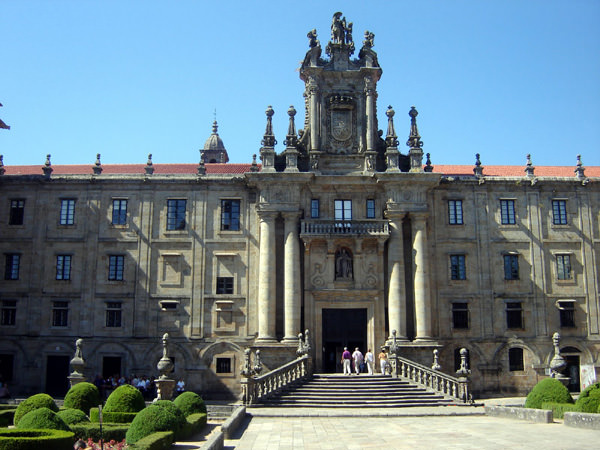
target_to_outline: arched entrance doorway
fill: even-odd
[[[367,308],[355,308],[351,309],[322,309],[322,341],[323,345],[322,366],[324,373],[334,373],[342,371],[340,360],[343,348],[347,346],[351,353],[355,347],[359,347],[362,352],[365,353],[367,344]]]

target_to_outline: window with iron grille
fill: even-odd
[[[68,323],[69,303],[65,301],[53,301],[52,320],[52,327],[67,327]]]
[[[557,269],[557,276],[558,280],[571,280],[572,278],[571,264],[570,259],[570,255],[556,255]]]
[[[509,371],[523,371],[524,369],[523,353],[523,349],[518,347],[514,347],[509,349],[508,353],[509,365]]]
[[[516,224],[515,207],[515,200],[500,200],[501,208],[501,224],[505,225],[512,224]]]
[[[568,223],[567,221],[566,200],[552,200],[553,222],[554,225],[565,225]]]
[[[184,199],[171,199],[167,201],[167,230],[171,231],[178,230],[184,230],[186,226],[186,209],[187,201]]]
[[[234,281],[233,277],[217,277],[217,281],[216,292],[218,294],[233,294],[234,290]]]
[[[216,358],[216,373],[231,373],[232,371],[232,362],[231,358],[218,358],[220,357]]]
[[[25,200],[19,199],[15,199],[10,201],[9,225],[23,225],[24,221],[24,212]]]
[[[522,302],[510,302],[506,304],[506,311],[507,329],[522,329],[523,327]]]
[[[57,255],[56,260],[56,280],[70,280],[71,266],[72,255]]]
[[[575,328],[575,302],[571,301],[559,301],[558,304],[560,323],[560,328]]]
[[[462,200],[449,200],[448,205],[449,225],[458,225],[463,224],[463,219]]]
[[[75,203],[75,199],[61,199],[60,220],[60,225],[74,225]]]
[[[20,262],[20,254],[10,253],[5,255],[5,280],[19,280]]]
[[[311,218],[319,218],[320,216],[320,203],[319,199],[312,199],[311,202]]]
[[[376,217],[375,208],[375,200],[373,199],[367,199],[366,204],[366,217],[369,219],[373,219]]]
[[[518,255],[514,255],[510,254],[511,255],[504,255],[504,280],[519,280],[519,272]]]
[[[3,326],[14,326],[16,323],[16,314],[17,304],[16,300],[3,300],[0,313],[0,324]]]
[[[240,231],[240,200],[230,199],[221,200],[221,230],[226,231]]]
[[[125,225],[127,220],[127,199],[113,199],[112,204],[112,225]]]
[[[121,302],[108,302],[106,312],[106,327],[121,327],[122,311],[122,306]]]
[[[124,255],[109,255],[109,269],[108,280],[113,281],[122,281],[124,278]]]
[[[452,280],[466,280],[466,263],[464,254],[456,254],[454,255],[450,255],[451,277]]]
[[[469,329],[469,312],[468,303],[453,303],[452,307],[453,329]]]

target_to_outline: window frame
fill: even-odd
[[[506,315],[506,328],[510,330],[520,330],[524,329],[523,308],[523,303],[519,301],[511,301],[506,303],[505,307]]]
[[[509,372],[517,372],[525,370],[524,363],[524,353],[523,348],[519,347],[512,347],[508,349],[508,358]]]
[[[366,218],[369,219],[375,219],[376,217],[376,212],[375,199],[372,198],[368,198],[365,205],[366,209]]]
[[[560,328],[576,328],[575,314],[576,310],[576,302],[572,300],[559,300],[555,303],[559,311],[559,322]]]
[[[353,216],[352,207],[352,200],[344,199],[334,199],[334,220],[337,222],[347,222],[352,221],[352,214]]]
[[[566,254],[555,254],[556,261],[557,281],[573,281],[573,270],[571,260],[571,254]]]
[[[106,302],[105,325],[106,328],[122,328],[122,301],[110,301]]]
[[[0,307],[0,326],[16,326],[17,300],[10,300],[2,300]]]
[[[52,328],[64,328],[68,327],[69,321],[69,302],[62,300],[53,301],[52,308]]]
[[[519,261],[518,254],[509,254],[503,254],[504,270],[504,280],[511,281],[518,280],[520,279],[519,272]]]
[[[238,232],[241,228],[241,199],[221,199],[221,206],[220,229],[222,231],[233,231]]]
[[[464,225],[463,204],[462,199],[452,199],[448,201],[448,225]]]
[[[450,279],[453,281],[463,281],[467,279],[466,270],[466,254],[450,254]]]
[[[60,200],[61,204],[59,218],[59,225],[64,226],[73,226],[75,223],[75,215],[76,199],[72,198],[65,198]]]
[[[501,223],[503,225],[516,225],[516,220],[515,199],[500,199],[500,203]]]
[[[72,259],[72,255],[68,254],[60,254],[56,256],[56,270],[55,279],[62,281],[68,281],[71,279]]]
[[[456,330],[462,330],[469,329],[469,318],[469,302],[452,302],[452,328]]]
[[[112,198],[112,211],[111,224],[115,226],[122,226],[127,224],[128,206],[128,199],[120,198]],[[116,205],[119,208],[115,208]]]
[[[186,229],[187,223],[186,219],[187,209],[187,199],[177,198],[167,199],[167,206],[166,229],[168,231],[182,231]]]
[[[17,253],[5,253],[5,274],[4,279],[10,281],[16,281],[20,279],[21,254]]]
[[[311,213],[311,217],[312,219],[316,219],[320,218],[320,200],[318,199],[313,198],[312,200],[311,198],[311,210],[310,208]]]
[[[234,294],[234,277],[216,277],[216,286],[215,291],[217,295],[230,295]]]
[[[108,280],[109,281],[124,281],[124,273],[125,255],[109,255]]]
[[[9,220],[8,224],[12,226],[18,226],[24,224],[24,219],[25,199],[11,199],[10,202],[9,216]]]
[[[552,199],[552,217],[553,215],[552,224],[555,225],[568,225],[567,200],[565,199]]]

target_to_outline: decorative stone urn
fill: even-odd
[[[169,374],[173,371],[174,366],[172,361],[168,356],[168,342],[169,336],[167,332],[162,336],[163,354],[157,365],[157,368],[161,375],[159,377],[155,382],[157,389],[157,396],[153,401],[164,400],[171,400],[173,396],[173,392],[175,387],[176,381],[169,378]]]
[[[86,379],[83,373],[85,366],[85,362],[82,355],[82,349],[83,339],[80,338],[76,340],[76,348],[74,356],[71,360],[70,364],[72,368],[72,373],[68,377],[71,387],[79,383],[86,381]]]
[[[551,377],[558,380],[565,386],[569,383],[570,379],[561,372],[566,368],[567,364],[565,360],[560,353],[560,334],[557,332],[555,332],[552,337],[554,349],[554,356],[550,362],[549,367],[551,371]]]

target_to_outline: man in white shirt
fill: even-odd
[[[360,371],[360,365],[363,363],[364,359],[363,355],[360,351],[358,347],[356,347],[355,350],[352,355],[354,361],[355,371],[356,375],[359,375]]]
[[[368,372],[369,375],[373,375],[374,371],[374,355],[371,351],[371,349],[368,349],[367,353],[365,355],[365,361],[367,366]]]

